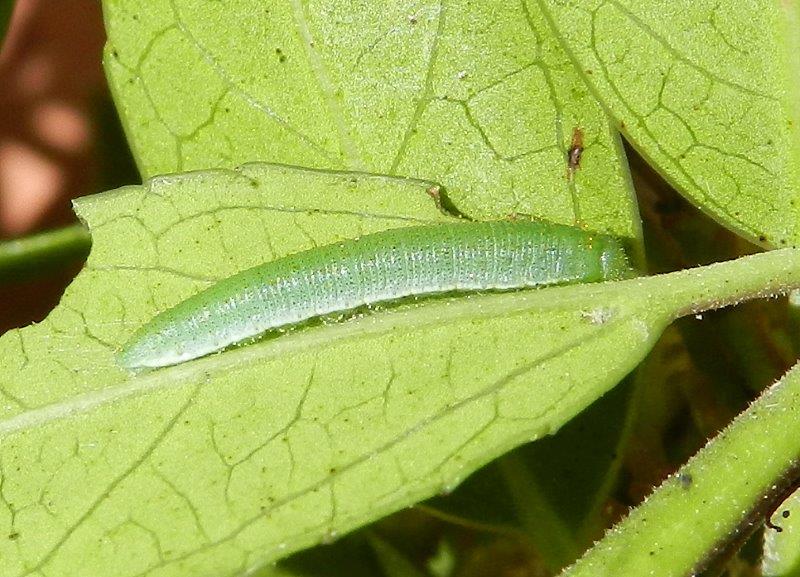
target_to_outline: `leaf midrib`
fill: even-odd
[[[0,437],[41,426],[50,422],[84,413],[127,397],[134,397],[165,388],[182,386],[206,378],[209,373],[224,373],[255,360],[268,360],[309,350],[316,350],[331,343],[379,336],[396,330],[441,325],[464,319],[479,320],[529,312],[554,310],[570,308],[589,311],[597,306],[586,306],[591,302],[596,302],[601,294],[607,294],[602,300],[605,304],[620,292],[620,285],[636,281],[624,281],[623,283],[565,286],[497,294],[472,294],[441,299],[435,302],[403,304],[395,308],[373,313],[344,322],[301,329],[294,333],[280,336],[171,367],[142,373],[119,383],[43,406],[27,410],[0,421]],[[582,333],[582,338],[622,320],[629,315],[619,314],[603,325],[592,325],[587,318],[587,332]]]

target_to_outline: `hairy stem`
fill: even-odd
[[[0,243],[0,283],[17,281],[45,274],[51,271],[60,269],[85,259],[91,246],[91,238],[87,229],[80,224],[66,227]]]

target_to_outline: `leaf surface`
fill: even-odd
[[[460,210],[478,219],[520,213],[640,239],[639,221],[618,136],[550,32],[541,13],[513,0],[491,2],[404,0],[365,3],[348,0],[268,3],[252,0],[214,3],[197,0],[104,0],[109,40],[104,63],[123,123],[142,172],[145,176],[201,168],[230,167],[253,160],[323,168],[357,170],[429,179],[445,186]],[[576,130],[581,131],[584,150],[579,169],[569,172],[567,158]]]
[[[215,280],[275,256],[383,228],[447,220],[426,194],[430,182],[252,164],[237,171],[213,171],[157,178],[148,183],[82,199],[75,206],[94,236],[88,265],[68,290],[58,308],[43,323],[6,334],[0,340],[0,410],[0,536],[0,575],[121,575],[199,575],[233,575],[364,524],[438,492],[449,491],[471,471],[514,446],[554,430],[614,384],[638,362],[671,314],[668,310],[635,305],[616,288],[594,286],[414,302],[337,323],[305,329],[169,369],[131,376],[115,366],[112,353],[137,326]]]
[[[796,79],[800,70],[799,12],[796,3],[755,0],[711,2],[640,0],[526,0],[531,10],[542,9],[591,87],[627,138],[680,192],[727,227],[764,246],[796,245],[800,239],[798,220],[800,180],[799,94]]]
[[[767,577],[793,577],[800,574],[800,528],[797,520],[800,516],[800,495],[795,491],[773,512],[770,519],[774,527],[766,527],[764,535],[762,569],[763,574]]]
[[[157,178],[147,184],[81,199],[76,206],[94,237],[90,261],[45,322],[0,337],[0,536],[1,577],[24,575],[234,576],[364,524],[437,493],[450,491],[469,473],[513,447],[556,430],[621,379],[644,356],[672,316],[792,285],[800,263],[792,251],[781,251],[754,259],[672,275],[615,283],[435,299],[404,304],[337,322],[307,328],[174,367],[132,376],[114,365],[113,350],[156,312],[177,303],[215,279],[279,255],[377,229],[446,220],[425,192],[431,183],[410,180],[252,164],[237,171],[212,171]]]

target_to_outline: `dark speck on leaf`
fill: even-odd
[[[770,519],[768,517],[765,521],[765,523],[766,527],[776,532],[777,533],[781,533],[783,530],[783,528],[772,523]]]
[[[781,512],[781,516],[784,518],[789,518],[790,516],[790,511],[788,510],[784,510]]]
[[[280,48],[275,48],[277,49],[275,51],[278,57],[280,63],[286,62],[287,58],[287,57]]]
[[[18,532],[13,532],[8,535],[8,539],[13,541],[14,540],[18,539],[20,535]]]
[[[582,155],[584,150],[583,141],[583,132],[579,127],[575,127],[573,131],[571,145],[568,154],[568,174],[571,181],[575,171],[579,168]]]

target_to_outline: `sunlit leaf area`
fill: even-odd
[[[800,9],[793,2],[620,0],[0,0],[0,577],[609,577],[672,576],[791,577],[800,575],[800,371],[800,174]]]

